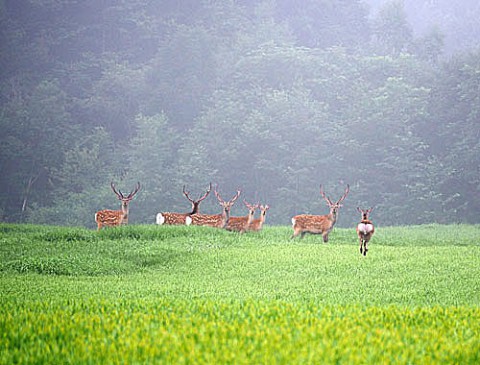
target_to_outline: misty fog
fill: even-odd
[[[110,187],[112,180],[120,190],[129,193],[139,181],[142,187],[130,205],[130,224],[154,224],[157,212],[189,212],[190,204],[181,192],[184,186],[195,196],[201,196],[211,182],[226,197],[241,189],[241,197],[232,210],[232,215],[247,215],[243,200],[270,205],[266,224],[289,225],[292,216],[299,213],[326,214],[329,210],[320,194],[320,184],[332,201],[341,197],[348,183],[351,189],[339,213],[338,226],[351,226],[360,219],[356,207],[376,207],[371,218],[380,225],[480,222],[480,7],[477,0],[448,1],[444,0],[350,0],[180,1],[6,0],[1,3],[0,156],[0,221],[95,227],[94,213],[101,209],[120,209],[120,203]],[[219,205],[212,193],[201,205],[201,213],[220,213]]]

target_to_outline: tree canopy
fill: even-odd
[[[153,223],[159,211],[188,211],[189,205],[181,193],[184,185],[191,191],[203,191],[210,181],[227,194],[240,188],[245,199],[270,204],[268,223],[289,225],[291,216],[300,213],[327,213],[327,209],[318,191],[321,183],[332,198],[341,195],[347,182],[352,187],[338,224],[346,226],[359,219],[356,206],[375,206],[375,220],[384,225],[460,222],[480,223],[480,50],[473,40],[480,30],[479,24],[448,29],[432,26],[419,33],[412,8],[427,14],[447,14],[450,2],[421,2],[425,7],[415,8],[412,2],[311,0],[299,2],[285,0],[241,1],[151,1],[6,0],[0,3],[1,39],[0,70],[0,170],[0,221],[94,226],[93,213],[102,208],[118,209],[120,204],[110,188],[111,180],[127,191],[139,180],[143,188],[131,204],[131,223]],[[453,13],[458,22],[471,18],[471,3]],[[218,204],[210,197],[201,205],[204,212],[219,212]],[[451,48],[452,35],[463,41],[464,49]],[[245,209],[238,203],[231,214],[245,215]]]

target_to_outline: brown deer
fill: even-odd
[[[359,238],[360,248],[360,253],[366,256],[368,249],[368,243],[373,235],[375,230],[374,226],[372,222],[368,217],[369,213],[373,211],[373,207],[369,209],[364,210],[358,207],[357,206],[357,210],[361,213],[362,219],[361,217],[361,222],[357,226],[356,230]]]
[[[185,222],[187,225],[206,226],[221,228],[224,228],[227,224],[229,220],[230,214],[230,210],[234,203],[240,195],[241,191],[237,189],[237,192],[233,198],[228,201],[224,201],[221,197],[216,188],[215,190],[215,194],[219,202],[222,207],[222,213],[213,215],[206,214],[202,214],[198,213],[193,215],[190,215],[185,218]]]
[[[250,225],[253,220],[256,209],[259,207],[259,203],[254,205],[250,204],[244,199],[244,204],[248,209],[248,213],[246,216],[236,217],[230,217],[229,221],[225,227],[228,231],[235,231],[241,233],[243,233],[247,231]]]
[[[248,228],[249,231],[260,231],[263,227],[264,222],[265,224],[266,214],[269,208],[269,205],[260,205],[259,210],[260,208],[260,218],[255,219],[253,220]]]
[[[209,187],[205,193],[198,200],[194,200],[190,197],[189,192],[185,190],[185,184],[183,187],[183,193],[187,199],[191,202],[192,206],[192,211],[189,213],[178,213],[164,212],[156,214],[156,223],[160,225],[183,225],[187,223],[185,223],[186,217],[193,214],[197,214],[199,210],[199,206],[202,201],[207,198],[211,190],[211,184],[210,182]]]
[[[322,234],[324,243],[328,243],[328,234],[332,231],[338,217],[338,211],[343,201],[349,193],[349,185],[347,184],[346,190],[341,198],[334,204],[329,197],[326,196],[321,185],[320,188],[320,192],[330,209],[330,213],[326,215],[306,215],[306,214],[294,216],[292,219],[292,224],[294,232],[291,238],[293,239],[300,234],[302,239],[306,233],[317,234]]]
[[[97,230],[99,230],[104,226],[115,226],[124,225],[128,224],[128,216],[129,210],[128,205],[140,188],[140,184],[138,181],[135,189],[126,196],[123,195],[120,190],[117,191],[113,182],[111,182],[111,187],[114,192],[118,198],[121,202],[121,210],[102,210],[95,213],[95,220],[97,224]]]

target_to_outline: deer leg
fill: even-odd
[[[300,232],[298,230],[294,229],[294,231],[290,239],[294,239]]]
[[[327,243],[328,241],[328,233],[324,234],[322,234],[324,243]]]
[[[359,245],[360,253],[363,254],[363,242],[362,238],[359,239],[360,247]]]
[[[364,256],[366,256],[368,249],[368,241],[365,241],[364,244]]]

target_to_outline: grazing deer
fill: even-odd
[[[256,219],[253,220],[248,228],[249,231],[260,231],[262,228],[266,218],[266,213],[269,208],[269,205],[260,205],[260,218]]]
[[[373,235],[375,230],[374,226],[372,222],[368,217],[369,213],[373,210],[373,207],[369,209],[364,210],[358,207],[357,206],[357,210],[362,214],[361,222],[357,226],[357,234],[359,238],[360,248],[360,253],[366,256],[368,249],[368,243]]]
[[[321,185],[320,188],[320,192],[330,209],[330,213],[326,215],[306,215],[306,214],[294,216],[292,219],[292,224],[294,232],[291,238],[293,239],[300,234],[302,239],[306,233],[317,234],[322,234],[324,243],[328,243],[328,234],[332,231],[338,217],[338,211],[343,201],[349,193],[349,185],[347,184],[346,190],[341,198],[335,203],[332,202],[329,197],[326,196]]]
[[[117,196],[121,203],[121,210],[102,210],[95,213],[95,220],[97,224],[97,230],[99,230],[104,226],[115,226],[124,225],[128,224],[128,216],[129,210],[128,205],[140,188],[140,184],[138,181],[135,189],[131,193],[126,196],[123,195],[120,190],[117,191],[113,182],[111,182],[111,187],[114,192]]]
[[[248,209],[248,213],[246,216],[236,217],[230,217],[229,221],[225,227],[228,231],[234,231],[238,232],[243,233],[247,231],[250,225],[253,220],[256,209],[259,207],[259,203],[254,205],[250,204],[244,199],[244,203]]]
[[[198,213],[200,204],[209,194],[211,190],[211,182],[208,188],[204,195],[201,196],[198,200],[194,200],[190,198],[189,192],[185,190],[185,184],[183,187],[183,193],[187,199],[191,202],[192,206],[192,211],[189,213],[176,213],[164,212],[156,214],[156,223],[160,225],[166,224],[167,225],[184,225],[187,216]]]
[[[231,208],[240,195],[241,191],[237,189],[237,192],[233,198],[228,201],[224,201],[219,194],[215,188],[215,194],[219,202],[222,207],[222,213],[213,215],[205,214],[198,214],[190,215],[185,218],[185,223],[188,225],[207,226],[220,228],[224,228],[227,224],[229,220]]]

